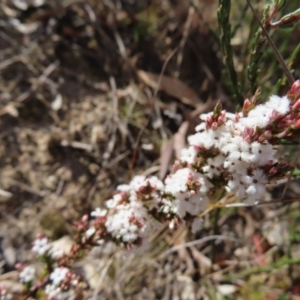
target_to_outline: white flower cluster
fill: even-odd
[[[70,271],[68,268],[62,267],[58,267],[54,269],[54,271],[50,274],[49,279],[51,280],[51,284],[47,284],[45,288],[45,292],[47,295],[49,300],[50,299],[57,299],[64,298],[62,294],[63,294],[63,292],[60,286],[66,279],[68,273],[70,273]]]
[[[19,274],[19,280],[24,283],[28,283],[32,282],[35,278],[35,274],[36,272],[34,267],[30,266],[26,266]]]
[[[175,198],[171,201],[166,199],[163,200],[165,205],[164,212],[172,212],[176,214],[181,218],[185,217],[186,213],[196,216],[197,215],[206,208],[208,201],[208,194],[209,189],[212,185],[202,174],[195,172],[192,168],[185,168],[179,169],[173,174],[167,177],[165,181],[165,192],[173,196]]]
[[[147,178],[143,176],[137,176],[127,185],[121,185],[116,189],[120,192],[111,199],[106,202],[107,208],[114,212],[106,217],[105,227],[108,233],[113,238],[128,245],[138,244],[144,248],[146,247],[147,237],[161,226],[161,223],[154,219],[150,212],[152,209],[158,209],[159,202],[164,188],[163,183],[156,177]],[[91,213],[91,217],[103,217],[108,211],[98,209]],[[88,235],[94,233],[94,229],[90,229],[85,233]]]
[[[106,233],[115,240],[130,246],[143,244],[149,235],[160,226],[160,222],[169,221],[171,228],[176,221],[180,220],[191,225],[193,232],[200,228],[201,220],[198,215],[207,208],[208,201],[219,191],[224,189],[228,192],[232,192],[243,201],[252,204],[261,199],[265,193],[265,186],[270,180],[269,172],[276,162],[275,151],[269,141],[272,137],[272,126],[287,116],[291,109],[290,100],[286,97],[272,96],[267,103],[256,106],[248,100],[245,101],[243,112],[232,114],[221,110],[220,103],[212,113],[200,115],[202,123],[196,127],[196,133],[188,138],[189,147],[182,150],[180,161],[175,163],[173,167],[174,172],[167,177],[163,183],[156,177],[137,176],[127,185],[121,185],[117,188],[118,193],[106,203],[109,212],[98,209],[90,215],[96,218],[105,218],[102,224]],[[96,231],[96,227],[92,227],[86,231],[86,236],[92,236]]]
[[[51,243],[49,241],[46,237],[39,237],[41,238],[37,238],[33,243],[32,248],[31,250],[38,255],[41,256],[45,255],[49,251],[51,247]]]
[[[212,113],[204,115],[200,117],[204,122],[195,128],[197,133],[188,138],[189,148],[182,151],[181,162],[187,164],[189,169],[196,172],[200,178],[202,190],[206,184],[207,190],[215,187],[222,179],[228,192],[234,192],[236,196],[250,204],[254,203],[262,198],[265,192],[265,185],[268,181],[268,177],[264,172],[264,166],[276,163],[275,151],[266,138],[262,141],[252,140],[248,132],[254,133],[257,128],[265,128],[272,123],[273,118],[287,114],[290,109],[290,100],[286,97],[281,98],[273,95],[267,103],[256,106],[246,117],[241,113],[235,115],[223,112],[222,123],[213,128],[207,128],[208,119],[212,118]],[[178,179],[172,182],[177,185]]]
[[[286,96],[282,97],[281,97],[274,95],[269,98],[271,99],[264,104],[258,105],[253,109],[251,110],[246,118],[241,118],[240,123],[244,126],[250,128],[258,126],[261,128],[265,128],[270,122],[271,116],[277,113],[280,115],[284,115],[289,112],[290,108],[290,101]]]
[[[62,257],[66,252],[66,251],[57,244],[54,243],[47,238],[45,237],[38,236],[36,240],[34,241],[31,249],[32,251],[33,252],[39,256],[48,256],[54,259],[58,259]]]

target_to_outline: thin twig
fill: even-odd
[[[227,236],[219,235],[213,235],[211,236],[205,237],[198,240],[175,246],[162,253],[159,257],[160,258],[162,258],[169,254],[174,252],[182,248],[185,248],[198,245],[209,241],[217,239],[222,240],[228,240],[236,242],[237,242],[241,241],[239,239]]]
[[[287,203],[291,202],[300,201],[300,198],[291,198],[289,199],[277,199],[269,201],[257,201],[252,204],[246,203],[239,203],[221,204],[222,203],[213,204],[210,208],[209,206],[209,210],[211,210],[215,208],[236,208],[240,207],[249,208],[262,205],[269,205],[279,203]]]
[[[292,85],[295,81],[295,80],[292,74],[287,66],[284,61],[276,46],[273,41],[270,37],[267,31],[263,25],[262,24],[259,18],[250,1],[251,0],[246,0],[252,11],[264,34],[274,53],[277,59],[284,71],[289,81],[290,85]]]

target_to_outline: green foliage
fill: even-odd
[[[150,36],[154,34],[158,31],[159,27],[163,21],[163,18],[159,18],[158,14],[157,16],[157,11],[153,9],[149,9],[140,13],[137,18],[137,23],[133,31],[133,37],[136,42],[147,39]]]
[[[300,241],[300,236],[299,225],[298,225],[300,221],[300,211],[296,210],[295,211],[291,211],[289,214],[289,220],[291,221],[289,227],[289,234],[290,242],[293,243],[299,243]],[[300,178],[300,170],[296,170],[299,172],[297,172],[299,177],[297,178]]]
[[[233,52],[231,44],[232,31],[231,30],[230,12],[231,6],[231,0],[219,0],[218,16],[218,20],[220,37],[220,42],[225,62],[226,68],[227,73],[229,77],[229,85],[232,91],[232,96],[236,105],[243,102],[243,97],[238,79],[237,73],[235,69],[233,58]]]
[[[295,169],[293,175],[296,179],[300,179],[300,169]]]

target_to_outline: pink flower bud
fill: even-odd
[[[253,105],[249,99],[247,98],[244,102],[242,110],[243,114],[246,115],[248,114],[249,110],[252,106]]]
[[[207,128],[211,128],[213,121],[212,117],[211,116],[207,118],[206,121],[206,126]]]
[[[286,136],[288,132],[289,131],[285,130],[284,131],[278,134],[277,137],[277,138],[281,138],[280,139]]]
[[[221,114],[218,118],[217,122],[219,126],[223,124],[225,122],[226,118],[226,112],[224,109],[221,113]]]
[[[293,110],[291,111],[298,111],[300,108],[300,99],[296,100],[294,104],[293,104],[291,109]]]
[[[172,167],[172,172],[174,173],[179,169],[180,169],[181,166],[180,161],[176,160],[175,161]]]
[[[244,139],[246,142],[251,143],[251,138],[248,134]]]
[[[270,119],[271,122],[276,120],[278,118],[279,114],[277,111],[273,110],[271,114]]]
[[[211,127],[214,131],[215,130],[218,128],[218,123],[217,122],[213,122]]]
[[[276,167],[272,167],[269,171],[269,176],[274,176],[278,171]]]
[[[272,132],[269,130],[264,131],[259,137],[258,140],[259,142],[263,142],[269,140],[272,136]]]
[[[300,93],[300,80],[296,80],[293,84],[289,92],[290,93],[295,95],[296,94]]]
[[[241,116],[237,113],[235,115],[235,122],[239,122]]]
[[[81,221],[85,223],[86,222],[88,221],[88,215],[86,214],[82,217]]]
[[[292,125],[292,129],[299,129],[300,127],[300,120],[299,119]]]
[[[172,229],[170,230],[174,229],[175,225],[174,221],[171,221],[169,224],[169,229]]]
[[[268,139],[272,137],[272,133],[271,130],[267,130],[262,134]]]

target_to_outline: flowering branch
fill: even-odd
[[[281,143],[282,139],[289,141],[299,141],[300,131],[300,80],[297,80],[285,97],[273,96],[264,104],[258,104],[256,97],[244,101],[242,111],[235,114],[226,112],[219,101],[211,113],[200,115],[201,122],[196,128],[196,133],[188,138],[188,147],[182,150],[180,160],[174,162],[171,174],[163,182],[156,177],[135,176],[130,183],[118,186],[116,195],[106,202],[106,209],[96,208],[89,216],[85,215],[75,226],[77,231],[74,244],[69,254],[63,254],[53,250],[51,242],[41,235],[34,241],[32,249],[45,264],[45,271],[40,280],[36,282],[35,270],[28,266],[18,266],[20,280],[24,285],[27,295],[42,299],[58,299],[59,295],[66,297],[73,294],[83,295],[87,285],[82,278],[71,271],[72,263],[77,260],[93,247],[101,245],[108,241],[124,247],[128,250],[143,251],[147,250],[149,237],[167,223],[171,229],[179,224],[186,224],[194,232],[199,231],[201,224],[200,215],[208,209],[210,201],[215,200],[226,192],[232,193],[247,206],[257,204],[263,197],[266,191],[266,186],[287,175],[292,167],[287,163],[278,161],[275,156],[276,152],[274,145]]]

